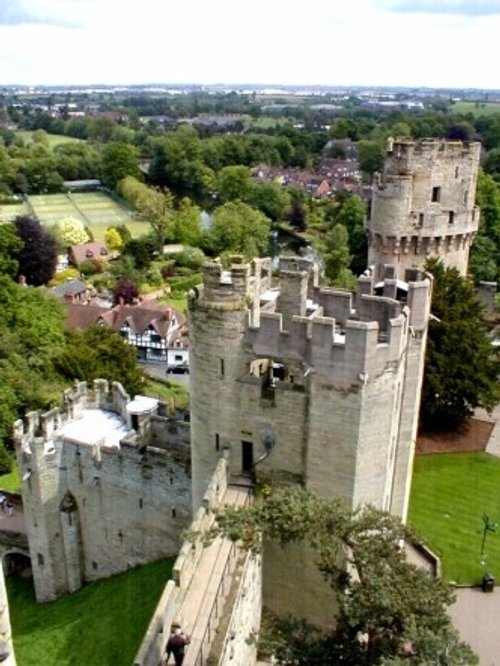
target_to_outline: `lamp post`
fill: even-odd
[[[497,524],[490,521],[489,517],[484,513],[482,518],[484,525],[483,530],[483,534],[481,550],[481,556],[483,555],[485,546],[486,536],[488,532],[495,532]]]

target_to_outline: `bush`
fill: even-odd
[[[171,277],[175,274],[175,262],[173,261],[169,261],[161,266],[160,270],[163,280],[167,281],[166,280]]]
[[[102,261],[95,259],[82,262],[78,267],[80,272],[85,276],[93,275],[104,272],[104,266]]]
[[[206,256],[201,249],[192,247],[187,247],[182,251],[171,256],[175,262],[176,266],[186,268],[193,270],[198,270],[202,267],[206,260]]]
[[[172,295],[174,296],[178,294],[184,295],[188,291],[201,283],[203,279],[201,273],[195,273],[188,276],[181,276],[171,278],[167,281],[171,288]]]

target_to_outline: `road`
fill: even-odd
[[[146,362],[140,360],[139,364],[146,374],[154,378],[175,382],[184,385],[189,391],[190,383],[190,379],[189,374],[175,374],[166,372],[167,366],[167,362],[150,361]]]

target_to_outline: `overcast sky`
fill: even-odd
[[[231,0],[0,0],[0,84],[39,84],[228,83],[356,85],[379,85],[500,88],[500,71],[497,46],[500,34],[500,0],[253,0],[245,2]]]

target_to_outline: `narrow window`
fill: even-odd
[[[441,197],[441,188],[439,187],[433,187],[432,190],[432,196],[431,201],[434,202],[439,202]]]
[[[97,562],[93,561],[92,562],[92,566],[93,570],[97,570],[98,569],[98,565]]]
[[[419,213],[418,218],[418,226],[421,227],[423,226],[424,222],[424,213]]]
[[[143,507],[143,499],[141,498],[139,498],[139,508],[142,509]]]
[[[43,566],[44,564],[44,558],[43,554],[39,553],[37,555],[38,564],[39,566]]]
[[[454,213],[453,211],[449,211],[448,218],[448,222],[449,224],[453,224],[454,222]]]
[[[174,508],[173,507],[171,512],[172,514],[172,518],[175,519],[176,517],[176,509]]]
[[[223,378],[225,373],[225,368],[224,359],[220,359],[220,374]]]
[[[220,450],[220,437],[218,433],[216,433],[215,436],[215,450],[218,451]]]
[[[458,178],[459,176],[459,167],[457,166],[455,166],[455,178]]]

